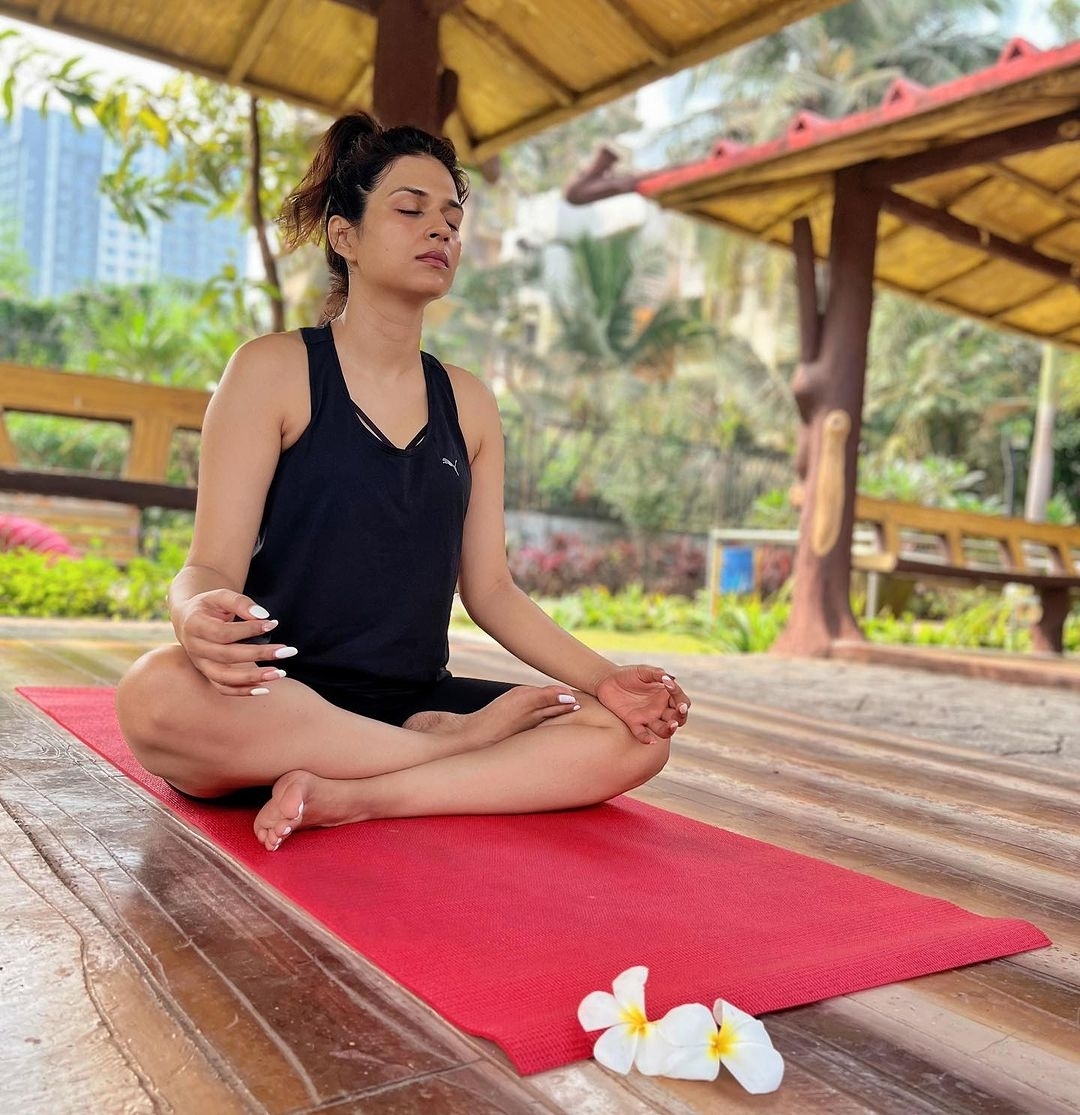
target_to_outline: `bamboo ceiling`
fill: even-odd
[[[458,107],[445,128],[464,154],[483,160],[500,148],[649,83],[837,4],[838,0],[568,0],[422,0],[428,9],[440,13],[439,44],[443,64],[460,76]],[[0,0],[2,14],[335,115],[356,107],[370,108],[379,0],[50,0]]]
[[[1013,40],[993,67],[932,89],[898,80],[878,108],[832,122],[801,113],[781,139],[746,148],[720,141],[701,162],[645,175],[635,187],[661,204],[776,244],[791,245],[795,219],[809,218],[816,256],[826,258],[836,170],[860,166],[868,186],[887,189],[878,228],[875,280],[881,284],[957,312],[1048,341],[1080,348],[1080,42],[1042,53],[1021,40]]]

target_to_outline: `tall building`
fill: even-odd
[[[167,277],[206,281],[229,263],[242,275],[245,270],[245,234],[239,222],[229,217],[210,217],[205,208],[190,202],[177,203],[168,222],[149,215],[147,232],[122,221],[97,188],[102,174],[116,167],[121,154],[100,128],[88,124],[80,130],[66,113],[52,112],[45,116],[24,106],[10,125],[0,122],[0,250],[24,252],[31,268],[30,293],[36,298],[54,298],[73,290],[102,285],[148,282]],[[132,172],[153,177],[165,170],[168,154],[155,146],[139,151]]]

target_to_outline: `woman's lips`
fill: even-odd
[[[443,268],[448,268],[449,262],[447,256],[443,253],[438,251],[426,253],[417,257],[418,260],[430,263]]]

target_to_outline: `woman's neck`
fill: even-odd
[[[350,363],[360,371],[376,372],[382,376],[414,370],[418,361],[424,308],[413,302],[406,303],[400,300],[364,298],[351,293],[344,308],[332,324],[337,345],[350,353]]]

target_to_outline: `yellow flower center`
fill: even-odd
[[[645,1035],[650,1024],[642,1010],[634,1005],[623,1009],[622,1014],[622,1018],[624,1023],[629,1026],[631,1034],[638,1037]]]
[[[732,1052],[735,1046],[734,1035],[735,1037],[734,1027],[725,1020],[717,1032],[712,1035],[709,1046],[709,1055],[713,1058],[718,1060]]]

